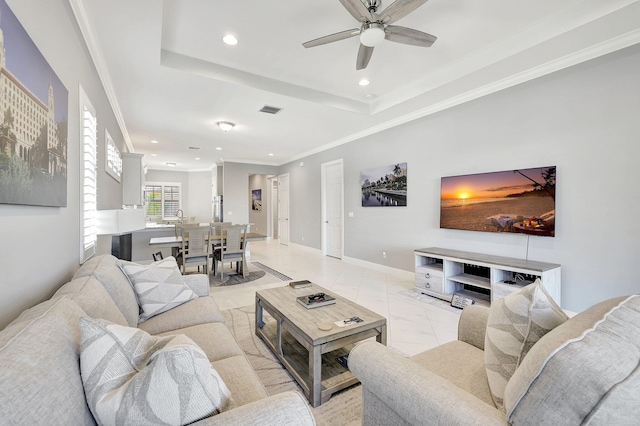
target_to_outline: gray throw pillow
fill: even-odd
[[[487,377],[493,401],[496,407],[504,411],[504,393],[508,382],[532,346],[544,335],[567,320],[567,316],[546,291],[539,279],[533,283],[516,292],[495,301],[491,305],[486,330],[484,352]]]
[[[184,425],[218,413],[226,406],[230,398],[230,392],[217,372],[212,366],[203,351],[188,337],[181,335],[154,337],[141,330],[111,323],[105,320],[82,317],[80,321],[81,342],[80,369],[87,402],[96,421],[99,425],[151,424]]]
[[[174,257],[169,257],[149,265],[144,265],[120,260],[118,264],[130,281],[136,295],[141,311],[139,319],[139,324],[156,315],[169,310],[198,297],[186,284]]]

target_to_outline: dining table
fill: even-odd
[[[154,237],[150,239],[149,244],[150,246],[171,248],[176,247],[181,247],[183,238],[182,236],[170,236],[166,237]],[[253,232],[247,232],[245,238],[246,242],[255,241],[266,240],[266,235],[261,234]],[[222,235],[218,233],[210,235],[209,241],[212,243],[219,243],[222,239]],[[188,242],[188,239],[184,240]]]
[[[172,256],[177,258],[181,248],[183,237],[181,236],[170,236],[166,237],[154,237],[149,240],[149,245],[153,247],[164,248],[170,248]],[[247,259],[250,257],[249,244],[252,241],[266,240],[266,235],[253,232],[247,232],[245,236],[246,245]],[[210,234],[209,243],[212,244],[221,243],[223,238],[220,233]],[[188,243],[188,236],[184,241]]]

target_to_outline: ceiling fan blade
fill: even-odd
[[[428,1],[426,0],[397,0],[386,8],[380,15],[380,20],[386,24],[390,24],[397,21],[410,13]]]
[[[305,48],[308,48],[317,46],[346,39],[358,35],[360,32],[360,30],[356,28],[329,35],[322,37],[306,42],[302,44]]]
[[[371,58],[374,48],[366,46],[361,43],[358,53],[356,64],[356,70],[360,70],[366,68]]]
[[[340,0],[341,3],[345,8],[354,18],[360,22],[366,22],[372,19],[370,12],[360,0]]]
[[[385,39],[391,41],[411,45],[425,47],[429,47],[437,40],[436,36],[416,30],[399,26],[388,25],[385,29]]]

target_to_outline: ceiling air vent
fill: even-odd
[[[282,108],[275,107],[266,105],[258,111],[270,114],[276,114],[283,110],[282,109]]]
[[[189,146],[188,149],[191,150],[199,150],[200,148],[201,147]]]

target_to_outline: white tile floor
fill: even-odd
[[[277,241],[251,242],[250,249],[251,254],[249,263],[251,270],[258,269],[250,262],[259,262],[295,280],[307,279],[386,317],[388,322],[388,345],[398,351],[410,356],[439,345],[456,339],[460,311],[451,307],[445,302],[419,293],[414,290],[413,273],[402,271],[390,273],[356,265],[347,261],[323,256],[319,251],[295,245],[289,246],[280,245]],[[273,287],[288,285],[288,281],[282,281],[267,273],[265,277],[247,284],[225,287],[212,288],[212,293],[222,310],[255,304],[255,290]]]

